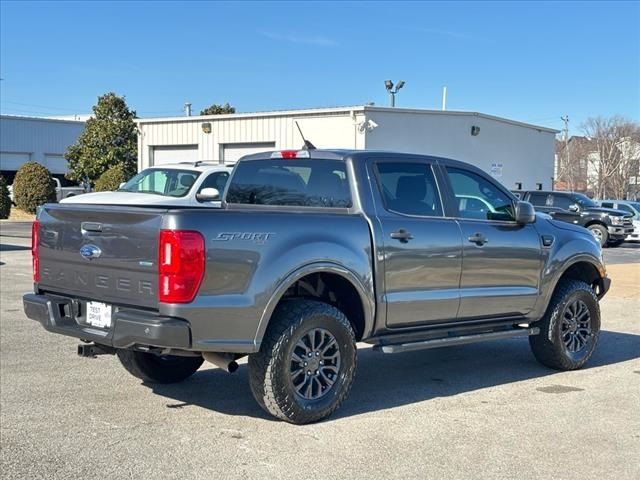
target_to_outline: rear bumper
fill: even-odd
[[[45,329],[51,332],[69,336],[117,348],[128,348],[136,345],[189,350],[191,346],[191,331],[189,323],[185,320],[176,318],[160,316],[151,312],[131,310],[119,310],[113,313],[112,324],[109,329],[102,329],[89,326],[81,323],[74,313],[75,307],[72,299],[61,297],[29,293],[23,296],[24,311],[27,317],[41,323]]]

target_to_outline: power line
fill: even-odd
[[[36,104],[23,103],[5,100],[2,100],[3,105],[5,103],[22,106],[39,108],[48,110],[61,111],[66,111],[75,112],[83,110],[81,109],[76,109],[65,107],[54,107]]]
[[[38,110],[21,108],[12,108],[6,109],[10,112],[15,112],[19,114],[27,114],[51,116],[54,115],[66,115],[67,113],[78,114],[78,112],[87,112],[81,114],[90,114],[84,109],[74,109],[62,107],[45,106],[43,105],[1,100],[2,105],[7,104],[30,107],[36,108]],[[136,111],[136,113],[145,115],[156,114],[161,114],[174,115],[178,116],[182,114],[181,110],[177,110],[154,111]],[[9,115],[12,113],[2,113]]]

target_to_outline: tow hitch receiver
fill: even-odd
[[[82,357],[89,358],[95,358],[99,355],[113,354],[117,353],[115,349],[111,347],[90,343],[88,344],[82,344],[78,345],[77,350],[78,355]]]

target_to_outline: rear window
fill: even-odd
[[[332,160],[295,159],[297,160],[269,159],[267,160],[254,160],[241,162],[237,165],[226,195],[226,202],[232,204],[270,205],[347,208],[352,206],[350,191],[344,162]]]

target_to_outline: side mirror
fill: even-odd
[[[123,188],[125,186],[126,182],[123,182],[119,184],[119,189]]]
[[[573,204],[568,207],[568,209],[569,211],[575,213],[579,212],[579,206],[577,204]]]
[[[203,188],[200,192],[196,194],[196,199],[200,202],[204,202],[220,200],[220,192],[215,188],[210,187],[206,188]]]
[[[535,209],[531,203],[522,201],[518,201],[516,204],[515,213],[515,219],[517,223],[522,225],[534,223],[536,218],[535,215]]]

